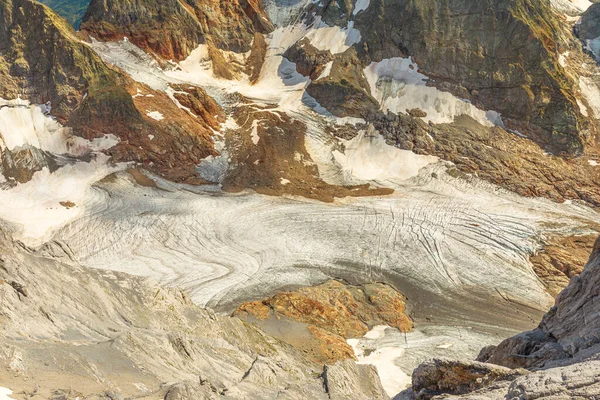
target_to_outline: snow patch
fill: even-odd
[[[434,87],[427,86],[428,77],[418,72],[418,65],[409,58],[394,58],[383,60],[377,63],[373,62],[364,71],[370,86],[372,96],[380,102],[383,111],[402,112],[416,108],[427,112],[426,121],[436,123],[448,123],[453,122],[455,117],[462,115],[469,115],[484,126],[502,125],[499,113],[491,111],[486,112],[477,108],[467,101],[459,99],[450,93],[441,91]]]
[[[587,113],[583,115],[589,114],[589,111],[591,111],[592,116],[597,118],[600,117],[600,89],[596,83],[591,79],[587,77],[581,76],[579,80],[579,86],[582,94],[586,100],[591,110],[589,108],[585,108],[586,112]]]
[[[333,64],[333,61],[329,61],[325,66],[324,70],[323,71],[316,80],[317,81],[321,79],[325,78],[329,76],[331,72]]]
[[[357,364],[370,364],[376,367],[382,385],[387,394],[391,397],[396,395],[411,385],[411,377],[402,370],[396,363],[404,354],[404,349],[396,347],[382,347],[366,355],[360,339],[348,339],[347,343],[352,347],[357,358]],[[383,333],[388,326],[376,326],[364,336],[365,339],[374,340],[383,337]]]
[[[13,392],[9,389],[8,388],[0,387],[0,400],[14,400],[13,398],[9,397]]]
[[[370,0],[357,0],[353,11],[353,15],[356,15],[362,11],[366,10],[369,6],[370,4]]]
[[[92,184],[112,173],[125,168],[124,164],[113,166],[108,165],[109,156],[98,153],[95,160],[88,163],[82,162],[64,166],[52,173],[46,168],[35,173],[30,181],[5,190],[0,190],[0,218],[15,224],[21,229],[16,236],[26,244],[34,246],[50,240],[55,231],[84,212],[86,199],[90,193]],[[78,207],[66,208],[59,203],[69,201],[75,203]]]
[[[564,13],[573,14],[580,14],[587,10],[593,3],[588,0],[551,0],[551,5],[556,9]]]
[[[252,124],[251,139],[253,144],[256,145],[257,145],[260,139],[260,137],[258,134],[258,122],[259,124],[260,120],[254,119]]]
[[[384,138],[372,128],[368,133],[360,132],[355,138],[344,142],[345,149],[343,153],[336,150],[332,153],[336,162],[340,165],[345,177],[346,181],[350,182],[354,180],[365,181],[395,182],[412,178],[417,175],[420,169],[430,164],[438,161],[438,157],[417,155],[411,151],[399,149],[386,143]]]
[[[146,115],[155,120],[160,121],[164,119],[164,116],[158,111],[150,111],[148,109]]]
[[[343,53],[344,52],[353,45],[360,42],[361,38],[360,31],[354,28],[354,21],[349,21],[346,28],[342,28],[337,26],[331,27],[321,20],[321,17],[317,17],[313,28],[306,36],[310,41],[313,46],[320,50],[328,50],[333,54]]]

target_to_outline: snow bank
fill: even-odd
[[[71,129],[61,125],[52,117],[48,115],[49,105],[31,105],[28,101],[20,99],[8,100],[0,98],[0,150],[13,150],[29,146],[58,155],[81,156],[90,152],[105,150],[117,144],[119,140],[115,135],[109,135],[89,141],[72,135]]]
[[[395,347],[383,347],[371,352],[366,356],[360,339],[348,339],[347,343],[352,347],[357,358],[357,364],[370,364],[376,367],[384,389],[389,396],[393,397],[411,385],[411,377],[407,374],[396,364],[397,360],[401,359],[405,351],[401,348]],[[364,339],[374,340],[383,337],[385,329],[390,328],[387,326],[376,326],[364,336]]]
[[[333,54],[343,53],[354,44],[359,43],[361,39],[360,31],[354,28],[354,21],[349,21],[346,28],[342,28],[337,26],[331,27],[321,20],[321,17],[317,17],[313,26],[306,36],[310,41],[313,46],[320,50],[328,50]]]
[[[151,111],[147,110],[146,115],[151,118],[155,120],[160,121],[164,119],[164,116],[158,111]]]
[[[59,154],[64,154],[69,152],[67,145],[71,130],[62,126],[52,118],[44,114],[45,106],[40,106],[30,105],[28,101],[19,99],[11,100],[5,100],[0,97],[0,149],[6,149],[11,150],[29,145],[39,149]]]
[[[13,223],[21,228],[17,238],[30,245],[38,245],[51,239],[54,232],[74,218],[83,214],[85,204],[91,185],[111,173],[124,168],[124,165],[118,166],[109,166],[107,162],[109,157],[103,154],[98,154],[95,160],[88,163],[80,162],[62,167],[51,174],[46,168],[34,174],[31,181],[6,190],[0,190],[0,218]],[[67,208],[59,202],[72,202],[76,206]]]
[[[427,113],[426,121],[436,123],[451,123],[458,115],[468,115],[485,126],[501,125],[501,120],[498,113],[491,111],[486,112],[477,108],[467,101],[462,100],[447,92],[443,92],[434,87],[427,86],[428,77],[418,72],[418,66],[409,58],[394,58],[372,63],[363,71],[370,85],[372,96],[379,101],[384,111],[404,112],[408,109],[419,108]]]
[[[597,118],[600,117],[600,89],[596,83],[591,79],[587,77],[581,76],[579,80],[579,87],[591,110],[593,116]],[[578,103],[581,110],[582,114],[587,115],[590,110],[582,104]]]
[[[386,143],[384,138],[373,129],[367,133],[361,132],[353,139],[344,142],[345,146],[345,152],[333,151],[334,158],[341,167],[347,181],[357,180],[362,181],[397,181],[409,179],[417,175],[420,169],[427,165],[438,161],[438,157],[417,155],[411,151],[399,149]]]
[[[8,388],[0,387],[0,400],[14,400],[13,398],[9,397],[13,392],[9,389]]]
[[[551,0],[550,2],[553,7],[559,11],[564,13],[573,14],[580,14],[587,10],[593,3],[587,0]]]
[[[57,155],[66,155],[77,157],[92,153],[92,162],[79,162],[61,167],[51,174],[48,169],[36,172],[30,181],[4,190],[0,190],[0,218],[15,224],[20,231],[16,237],[30,245],[40,244],[50,239],[54,231],[81,214],[88,189],[95,182],[120,168],[108,165],[108,156],[98,152],[115,146],[120,140],[114,135],[109,134],[91,141],[72,135],[71,129],[64,127],[46,113],[50,106],[32,105],[22,99],[8,100],[0,99],[0,150],[13,150],[29,146]],[[60,202],[75,203],[75,206],[64,207]]]

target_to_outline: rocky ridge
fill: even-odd
[[[505,340],[498,345],[482,349],[477,362],[468,362],[439,359],[426,362],[415,370],[412,377],[412,394],[419,399],[443,398],[466,399],[498,399],[581,398],[592,399],[600,397],[600,339],[597,334],[600,321],[597,299],[600,276],[600,237],[595,243],[592,254],[581,275],[575,276],[567,287],[557,297],[555,306],[545,315],[537,328]]]
[[[0,28],[0,97],[9,100],[19,97],[35,104],[47,104],[49,114],[76,136],[91,140],[114,134],[119,142],[106,151],[116,163],[122,161],[139,163],[149,170],[174,181],[199,184],[203,182],[197,175],[195,168],[203,158],[215,154],[211,130],[218,126],[215,121],[197,118],[196,112],[206,115],[200,108],[206,108],[222,123],[223,119],[219,106],[205,94],[181,92],[175,95],[184,102],[196,105],[187,111],[165,94],[133,81],[129,76],[103,62],[89,46],[83,43],[71,26],[47,7],[30,0],[4,0],[0,5],[2,18]],[[29,180],[34,172],[48,166],[56,170],[55,160],[61,154],[50,154],[42,148],[3,151],[4,176],[21,182]],[[31,18],[40,22],[31,25]]]
[[[200,44],[210,45],[219,49],[240,52],[250,51],[255,33],[267,33],[273,28],[266,15],[261,1],[252,0],[200,1],[184,1],[176,0],[160,1],[150,0],[142,2],[125,2],[117,0],[92,0],[82,20],[81,30],[98,39],[107,41],[118,40],[126,37],[138,46],[165,60],[179,61],[184,59]]]
[[[80,398],[111,399],[127,397],[176,400],[184,399],[245,398],[251,396],[258,399],[285,398],[336,398],[377,399],[386,398],[373,366],[357,365],[353,362],[340,362],[324,367],[310,361],[288,345],[267,335],[237,318],[217,316],[213,312],[195,306],[182,290],[162,288],[145,279],[99,270],[88,270],[74,262],[68,248],[59,242],[52,242],[35,251],[7,238],[8,233],[4,228],[0,233],[0,299],[2,306],[0,313],[0,380],[5,387],[13,388],[15,399]]]

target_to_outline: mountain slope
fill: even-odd
[[[394,0],[390,1],[372,0],[366,9],[355,12],[352,2],[325,2],[320,11],[325,22],[343,27],[349,23],[362,34],[356,46],[364,66],[397,57],[410,57],[418,66],[419,72],[430,78],[433,85],[471,102],[481,109],[499,112],[508,127],[526,134],[553,152],[582,153],[585,144],[590,144],[594,128],[582,114],[576,100],[577,82],[559,62],[559,54],[569,50],[573,38],[546,1],[538,0],[469,1],[463,0]]]
[[[19,96],[33,104],[48,104],[50,113],[61,124],[72,128],[74,135],[91,140],[114,134],[120,142],[108,150],[114,161],[133,161],[144,165],[147,169],[176,181],[195,183],[203,182],[196,174],[195,167],[203,157],[215,154],[211,136],[215,121],[208,122],[181,107],[164,93],[155,92],[148,87],[137,83],[120,71],[105,64],[95,52],[79,38],[71,26],[48,7],[30,0],[1,0],[0,6],[0,98],[15,99]],[[189,97],[189,93],[183,92],[178,96]],[[39,22],[32,25],[32,18]],[[219,106],[204,104],[213,108]]]
[[[189,0],[148,0],[141,2],[126,2],[118,0],[92,0],[83,18],[81,29],[93,37],[103,40],[115,40],[127,37],[138,46],[151,52],[166,60],[181,60],[188,56],[199,44],[210,44],[220,49],[241,52],[249,51],[253,40],[254,32],[266,33],[272,29],[260,1],[244,0],[209,1]]]

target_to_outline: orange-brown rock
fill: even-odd
[[[308,330],[316,340],[312,345],[319,347],[308,353],[311,358],[321,361],[325,360],[329,362],[354,356],[345,339],[355,337],[361,337],[375,325],[389,325],[405,332],[411,330],[413,325],[405,310],[405,297],[388,285],[381,283],[372,283],[359,286],[348,285],[333,279],[315,287],[304,287],[292,292],[283,292],[262,300],[243,304],[233,314],[254,323],[302,350],[310,340],[301,329],[288,327],[299,323]]]
[[[209,126],[214,129],[219,129],[221,123],[225,122],[225,115],[222,109],[214,99],[207,94],[205,90],[199,87],[186,85],[172,85],[172,87],[175,91],[174,96],[181,105],[191,110],[194,115],[200,118]]]
[[[250,83],[255,83],[259,77],[265,60],[267,48],[267,44],[263,35],[257,32],[254,35],[252,47],[250,54],[246,62],[246,72],[249,77]]]
[[[354,351],[344,338],[338,335],[332,333],[326,330],[309,324],[308,329],[315,337],[319,344],[319,351],[323,356],[325,363],[332,364],[340,360],[347,359],[355,359]]]
[[[547,240],[542,250],[530,257],[535,273],[541,278],[550,294],[555,296],[569,284],[571,278],[580,274],[592,250],[597,234],[591,235],[572,236],[562,237],[552,237]]]
[[[393,189],[369,187],[369,185],[347,186],[332,185],[325,182],[320,178],[318,169],[305,147],[305,139],[307,127],[304,123],[280,111],[254,105],[240,105],[233,117],[240,128],[228,130],[225,134],[226,145],[230,151],[231,165],[223,184],[224,191],[239,192],[245,189],[252,189],[259,193],[270,195],[295,195],[332,203],[336,197],[389,195]]]
[[[92,0],[82,20],[81,30],[93,37],[107,41],[121,39],[126,36],[135,44],[164,60],[181,60],[187,57],[198,45],[211,43],[219,49],[241,52],[249,51],[254,32],[268,33],[273,28],[260,0],[147,0],[131,2],[119,0]]]
[[[202,159],[208,156],[217,154],[214,149],[210,124],[181,108],[163,92],[155,91],[144,85],[127,80],[125,88],[114,89],[117,93],[109,92],[104,95],[85,98],[82,105],[70,119],[69,124],[77,135],[91,139],[110,133],[119,137],[120,142],[105,152],[112,156],[114,161],[132,161],[152,172],[173,181],[190,184],[202,184],[206,183],[197,173],[195,169]]]

